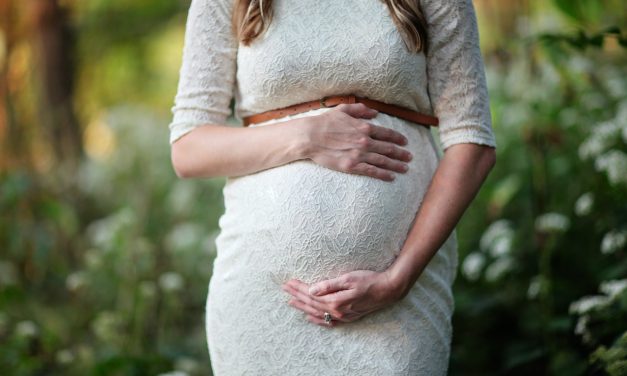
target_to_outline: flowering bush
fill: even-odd
[[[627,206],[627,74],[627,70],[593,52],[559,53],[545,50],[541,44],[520,45],[520,56],[527,55],[528,59],[513,59],[505,65],[489,64],[487,72],[500,151],[496,167],[460,225],[461,279],[457,280],[453,372],[459,363],[459,372],[485,372],[486,368],[500,372],[549,373],[559,375],[581,375],[593,372],[612,375],[627,374],[625,362],[625,333],[627,318],[625,283],[627,275]],[[590,295],[600,284],[603,295]],[[489,215],[478,221],[477,212]],[[492,339],[487,347],[483,339],[487,337]]]
[[[215,247],[217,219],[221,211],[221,179],[183,180],[177,178],[171,166],[167,141],[167,120],[152,116],[149,109],[125,106],[111,108],[99,124],[117,146],[107,155],[92,154],[80,167],[76,182],[80,202],[72,201],[35,176],[14,172],[0,180],[0,205],[8,210],[0,223],[1,235],[8,245],[0,258],[0,375],[31,375],[41,372],[67,375],[102,374],[171,374],[203,375],[211,373],[204,328],[204,307]],[[28,207],[33,213],[19,211],[20,207]]]

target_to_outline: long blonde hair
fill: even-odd
[[[417,53],[421,51],[427,52],[428,47],[427,36],[427,25],[418,0],[379,0],[386,4],[404,42],[409,51]],[[233,32],[241,43],[247,46],[256,38],[267,29],[272,19],[272,0],[235,0],[232,23]]]

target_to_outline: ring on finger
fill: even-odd
[[[330,313],[325,311],[323,317],[326,324],[330,324],[332,321],[332,317]]]

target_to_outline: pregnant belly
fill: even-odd
[[[244,176],[229,177],[223,191],[226,209],[219,221],[221,231],[216,240],[218,254],[214,266],[214,274],[221,273],[223,278],[249,276],[262,273],[282,281],[295,277],[308,283],[337,276],[349,271],[363,269],[382,271],[386,269],[400,251],[437,164],[437,159],[428,129],[382,114],[369,122],[396,129],[408,137],[409,143],[405,147],[414,154],[406,173],[396,173],[396,179],[390,182],[371,177],[337,171],[321,166],[310,160],[300,160]]]

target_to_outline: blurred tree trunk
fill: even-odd
[[[11,92],[12,91],[9,67],[9,62],[17,36],[16,8],[15,3],[8,0],[0,0],[0,145],[2,146],[0,150],[0,170],[8,169],[8,166],[14,164],[13,162],[25,147],[24,139],[20,133],[13,115],[13,108]]]
[[[73,107],[73,93],[75,66],[73,62],[74,34],[69,26],[67,10],[61,7],[58,0],[30,0],[26,1],[0,0],[0,143],[2,147],[0,154],[0,167],[6,169],[12,166],[34,167],[43,157],[53,164],[63,161],[74,167],[83,153],[81,132]]]
[[[73,58],[75,37],[69,26],[67,10],[61,7],[58,0],[32,0],[28,18],[31,22],[32,32],[33,54],[40,84],[40,93],[38,107],[38,117],[41,128],[48,137],[57,160],[76,162],[81,156],[83,152],[80,128],[73,107],[73,92],[75,68]]]
[[[479,21],[479,26],[481,35],[480,39],[484,53],[489,54],[506,54],[506,48],[509,44],[508,42],[519,37],[520,33],[527,23],[527,19],[531,14],[531,9],[530,0],[511,0],[507,1],[499,0],[473,0]]]

